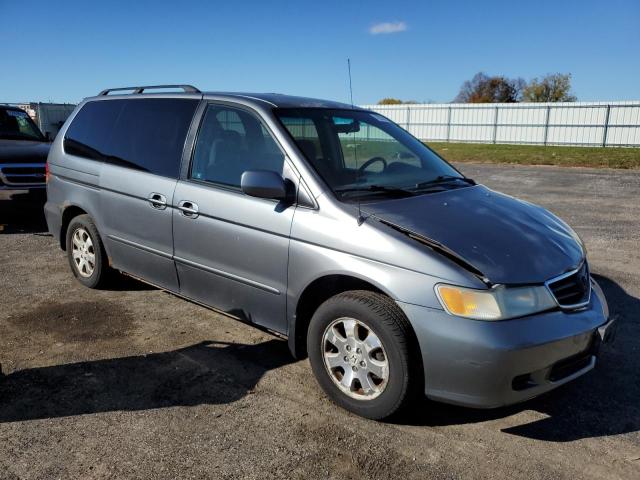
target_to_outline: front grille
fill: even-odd
[[[3,173],[8,176],[12,175],[29,174],[44,174],[44,166],[27,166],[23,167],[13,166],[11,167],[7,167],[1,168]]]
[[[557,302],[561,307],[570,308],[583,306],[589,302],[591,291],[591,285],[588,267],[586,261],[577,271],[566,274],[548,282],[547,285],[554,296]]]
[[[551,368],[549,375],[549,380],[555,382],[563,379],[591,365],[593,357],[596,356],[598,349],[598,343],[595,337],[594,337],[587,348],[582,352],[558,362]]]
[[[588,354],[584,354],[574,358],[568,359],[555,365],[552,369],[549,376],[549,381],[556,382],[565,378],[589,366],[592,360],[592,355]]]
[[[4,165],[0,166],[0,182],[8,186],[33,185],[43,185],[45,182],[45,164],[12,164],[10,165]]]

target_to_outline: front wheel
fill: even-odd
[[[336,295],[322,304],[314,314],[309,327],[307,346],[312,369],[321,387],[333,401],[344,408],[361,416],[377,420],[389,417],[406,406],[419,390],[421,371],[421,360],[412,349],[412,331],[407,319],[394,301],[385,296],[371,291],[350,291]]]

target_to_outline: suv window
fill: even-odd
[[[26,112],[18,109],[0,108],[0,139],[23,140],[32,140],[43,141],[44,137]]]
[[[111,100],[89,102],[78,113],[66,133],[64,141],[65,152],[163,176],[178,178],[180,161],[188,128],[198,103],[196,99],[159,99]]]
[[[190,177],[195,179],[232,187],[239,188],[241,175],[244,171],[257,169],[283,172],[284,155],[268,131],[256,116],[244,110],[220,105],[209,105],[205,113],[198,136],[194,152]]]

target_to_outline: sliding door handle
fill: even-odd
[[[185,200],[179,202],[178,208],[183,216],[190,218],[197,218],[199,210],[197,204],[191,201]]]
[[[147,199],[150,205],[155,209],[162,210],[166,209],[167,205],[166,197],[163,195],[155,192],[151,192]]]

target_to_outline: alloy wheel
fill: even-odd
[[[72,238],[72,256],[77,272],[83,277],[88,278],[93,274],[95,267],[95,252],[92,240],[88,232],[84,228],[80,227],[74,231]]]
[[[381,341],[377,334],[362,321],[346,317],[335,319],[326,329],[322,338],[322,348],[324,364],[329,376],[337,387],[348,396],[360,400],[371,400],[379,396],[384,390],[387,385],[389,376],[389,366],[388,359]]]

